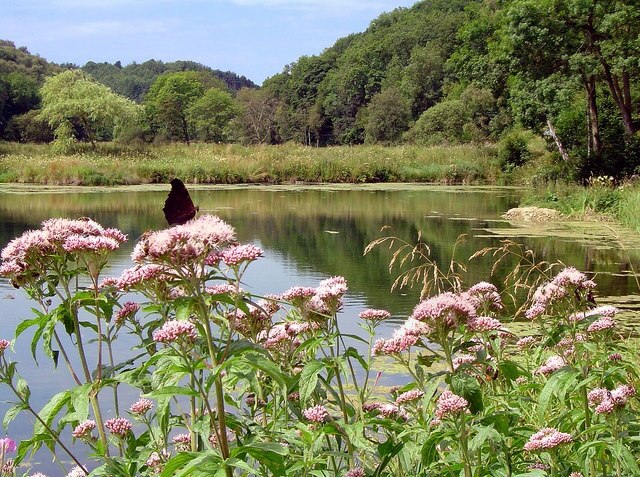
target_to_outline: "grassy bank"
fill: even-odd
[[[248,183],[331,182],[339,183],[384,182],[428,182],[448,184],[492,184],[497,182],[500,175],[496,148],[492,146],[390,147],[371,146],[312,148],[289,144],[278,146],[250,146],[205,144],[126,147],[113,144],[99,144],[95,150],[84,144],[72,155],[55,154],[50,146],[8,143],[0,143],[0,182],[13,182],[43,184],[108,185],[166,182],[177,175],[187,182],[229,184]]]
[[[550,186],[544,191],[530,189],[529,195],[524,196],[522,205],[534,205],[556,209],[568,216],[582,220],[586,219],[609,220],[618,222],[625,226],[640,232],[640,217],[637,213],[640,209],[640,182],[635,182],[616,185],[603,178],[594,180],[588,187],[567,184]]]

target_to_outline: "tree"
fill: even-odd
[[[367,118],[365,126],[365,140],[369,143],[374,143],[393,144],[399,142],[402,137],[402,133],[407,130],[411,115],[410,109],[408,103],[397,88],[389,88],[374,96],[367,108]]]
[[[166,138],[180,140],[189,144],[191,137],[187,111],[204,94],[204,88],[201,81],[201,76],[198,72],[190,71],[163,74],[154,82],[146,96],[144,104],[149,122],[155,132],[163,134]]]
[[[236,99],[240,109],[240,113],[236,121],[236,125],[239,129],[239,134],[245,142],[253,144],[267,144],[276,142],[276,122],[275,117],[277,109],[277,101],[275,97],[266,90],[258,90],[246,88],[242,88],[237,94]]]
[[[54,131],[54,145],[62,151],[67,151],[79,138],[88,140],[95,146],[98,131],[103,130],[112,137],[114,128],[120,123],[137,120],[141,112],[140,107],[131,101],[114,93],[107,87],[95,81],[92,77],[80,70],[69,70],[47,79],[41,89],[42,101],[42,107],[39,118],[47,122]]]
[[[229,126],[232,120],[237,114],[237,106],[230,94],[217,88],[211,88],[206,91],[204,95],[192,104],[187,111],[187,117],[195,132],[196,137],[200,140],[218,142],[226,142],[230,135]]]

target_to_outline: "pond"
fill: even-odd
[[[397,185],[228,187],[190,186],[191,195],[202,213],[215,213],[236,228],[239,242],[259,244],[266,256],[253,264],[245,278],[245,288],[256,294],[279,293],[295,285],[315,286],[324,278],[341,274],[347,279],[349,289],[342,314],[345,332],[358,332],[358,313],[366,308],[382,308],[392,312],[393,319],[379,330],[382,337],[388,337],[396,324],[408,316],[419,299],[419,289],[390,290],[396,275],[387,269],[392,253],[383,246],[363,257],[365,245],[382,236],[381,227],[388,226],[394,235],[413,244],[419,233],[431,249],[431,258],[446,268],[452,256],[466,266],[465,283],[471,285],[482,280],[491,281],[498,286],[516,261],[507,259],[491,277],[492,257],[468,260],[475,251],[484,247],[499,246],[502,239],[509,238],[534,251],[537,260],[560,261],[595,276],[599,301],[632,310],[637,307],[638,284],[633,270],[640,270],[640,245],[634,233],[629,235],[606,224],[544,224],[540,227],[523,227],[506,222],[500,215],[518,203],[520,191],[510,188],[448,187]],[[35,188],[0,185],[0,248],[26,230],[37,228],[43,220],[53,217],[90,217],[107,227],[117,227],[129,236],[129,242],[117,254],[106,274],[115,276],[132,265],[129,256],[135,242],[144,232],[166,227],[162,207],[170,186],[99,188]],[[21,335],[12,358],[21,362],[21,369],[36,386],[32,387],[32,399],[36,407],[68,382],[65,369],[54,370],[45,365],[35,370],[29,347],[29,338]],[[30,316],[31,303],[6,280],[0,278],[0,338],[12,339],[17,323]],[[10,425],[10,436],[18,439],[29,434],[23,418]]]

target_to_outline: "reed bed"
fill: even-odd
[[[124,146],[112,143],[99,144],[95,149],[80,143],[75,152],[68,155],[55,154],[48,145],[1,143],[0,148],[0,182],[72,185],[104,185],[137,184],[165,182],[178,175],[186,182],[211,184],[320,182],[343,183],[386,182],[427,182],[445,184],[492,184],[498,182],[500,175],[496,149],[493,145],[442,146],[436,147],[402,146],[394,147],[366,146],[314,148],[290,144],[275,146],[256,146],[201,144],[174,144],[154,146]]]

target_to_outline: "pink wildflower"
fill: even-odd
[[[469,298],[449,292],[446,292],[423,301],[414,308],[411,318],[424,322],[434,330],[447,330],[455,328],[459,325],[467,322],[469,318],[473,318],[477,315],[475,307]]]
[[[573,472],[568,476],[571,477],[583,477],[583,474],[580,472]]]
[[[167,270],[164,266],[156,265],[143,265],[132,268],[123,271],[123,272],[117,281],[117,287],[123,291],[127,291],[150,280],[160,279],[166,274]]]
[[[141,398],[134,403],[133,403],[129,409],[131,413],[138,415],[142,415],[144,414],[153,408],[153,402],[150,400],[145,398]]]
[[[156,263],[177,265],[189,263],[195,260],[205,259],[213,252],[218,251],[235,241],[235,230],[219,218],[211,215],[203,215],[182,225],[177,225],[167,229],[155,232],[147,233],[136,246],[132,254],[133,261],[137,263]]]
[[[492,317],[484,316],[470,318],[467,323],[468,328],[472,331],[481,332],[485,332],[494,331],[498,330],[502,328],[502,323],[497,319]]]
[[[17,448],[16,443],[15,441],[10,438],[6,437],[0,439],[0,450],[4,453],[11,452],[15,452]]]
[[[497,289],[493,284],[486,282],[480,282],[467,290],[466,294],[471,298],[471,300],[475,305],[477,310],[483,309],[486,310],[490,309],[499,310],[504,308],[500,295]]]
[[[246,244],[244,245],[235,245],[225,249],[221,252],[222,260],[229,266],[236,266],[242,263],[254,261],[263,256],[263,251],[258,247],[252,244]]]
[[[536,374],[549,375],[557,371],[566,365],[565,359],[560,356],[550,356],[545,362],[545,363],[536,370]]]
[[[298,305],[314,296],[316,293],[316,289],[311,287],[294,286],[288,290],[281,294],[281,299],[285,301],[291,302],[295,305]]]
[[[399,418],[405,420],[409,417],[405,410],[400,407],[396,404],[390,403],[384,403],[379,405],[377,409],[381,416],[388,418]]]
[[[156,451],[152,452],[148,458],[145,463],[146,466],[152,469],[158,474],[161,470],[162,466],[170,457],[169,453],[164,449],[159,453]]]
[[[323,423],[328,416],[328,412],[326,407],[322,405],[318,405],[313,407],[306,409],[302,411],[304,417],[310,421],[317,423]]]
[[[408,350],[413,345],[419,341],[417,337],[409,335],[405,335],[403,336],[396,336],[387,340],[379,339],[375,342],[372,348],[372,356],[398,354]]]
[[[383,403],[375,402],[369,402],[363,404],[362,407],[363,412],[368,412],[379,409],[379,408],[382,404]]]
[[[469,404],[467,400],[460,396],[455,394],[449,390],[446,390],[442,392],[437,401],[435,415],[439,420],[447,417],[459,415],[459,414],[468,412],[468,408]]]
[[[0,355],[5,352],[7,348],[8,349],[11,343],[9,340],[4,339],[0,339]]]
[[[516,342],[516,345],[520,350],[524,350],[531,347],[537,343],[538,339],[534,336],[527,336],[520,339]]]
[[[588,333],[595,333],[609,330],[615,328],[616,322],[612,319],[606,316],[603,316],[589,325],[587,329]]]
[[[131,301],[129,301],[124,303],[121,309],[116,313],[115,318],[115,323],[120,325],[127,319],[133,317],[140,308],[140,305]]]
[[[391,313],[385,310],[377,309],[367,309],[359,313],[359,316],[361,319],[375,322],[387,319],[391,316]]]
[[[568,267],[563,270],[554,277],[551,281],[544,284],[539,287],[534,294],[532,306],[525,312],[525,316],[530,319],[534,319],[546,312],[547,308],[556,302],[566,297],[573,291],[584,291],[588,292],[595,288],[595,283],[573,267]]]
[[[112,418],[105,421],[105,427],[113,434],[119,437],[124,437],[132,430],[132,425],[130,421],[125,418]]]
[[[619,353],[613,353],[608,356],[608,360],[616,362],[622,360],[622,355]]]
[[[397,405],[403,404],[407,402],[411,402],[420,399],[424,396],[424,392],[418,389],[414,389],[403,393],[397,396],[396,401],[395,401]]]
[[[73,437],[77,438],[81,438],[90,435],[92,430],[96,428],[96,422],[93,420],[85,420],[76,427],[72,433]]]
[[[76,252],[80,253],[85,252],[105,252],[117,250],[120,244],[117,240],[109,237],[99,236],[90,236],[72,235],[67,237],[62,244],[63,249],[68,252]]]
[[[531,436],[528,442],[524,445],[524,449],[530,452],[552,449],[564,444],[571,443],[573,440],[570,434],[561,432],[554,428],[542,428],[541,430]]]
[[[459,368],[461,365],[466,364],[471,364],[476,362],[477,360],[476,356],[469,354],[460,354],[453,359],[453,364],[454,370]]]
[[[223,284],[215,285],[206,287],[205,291],[209,294],[214,295],[220,295],[234,294],[238,291],[235,286],[227,283]]]
[[[170,343],[182,339],[191,342],[195,341],[198,336],[196,327],[193,323],[186,321],[171,320],[166,322],[160,329],[153,332],[153,339],[157,342]]]
[[[176,446],[179,451],[189,451],[191,447],[191,436],[187,433],[183,433],[177,435],[173,437],[172,441]]]
[[[352,469],[345,473],[343,477],[365,477],[365,470],[359,467],[356,467]]]

